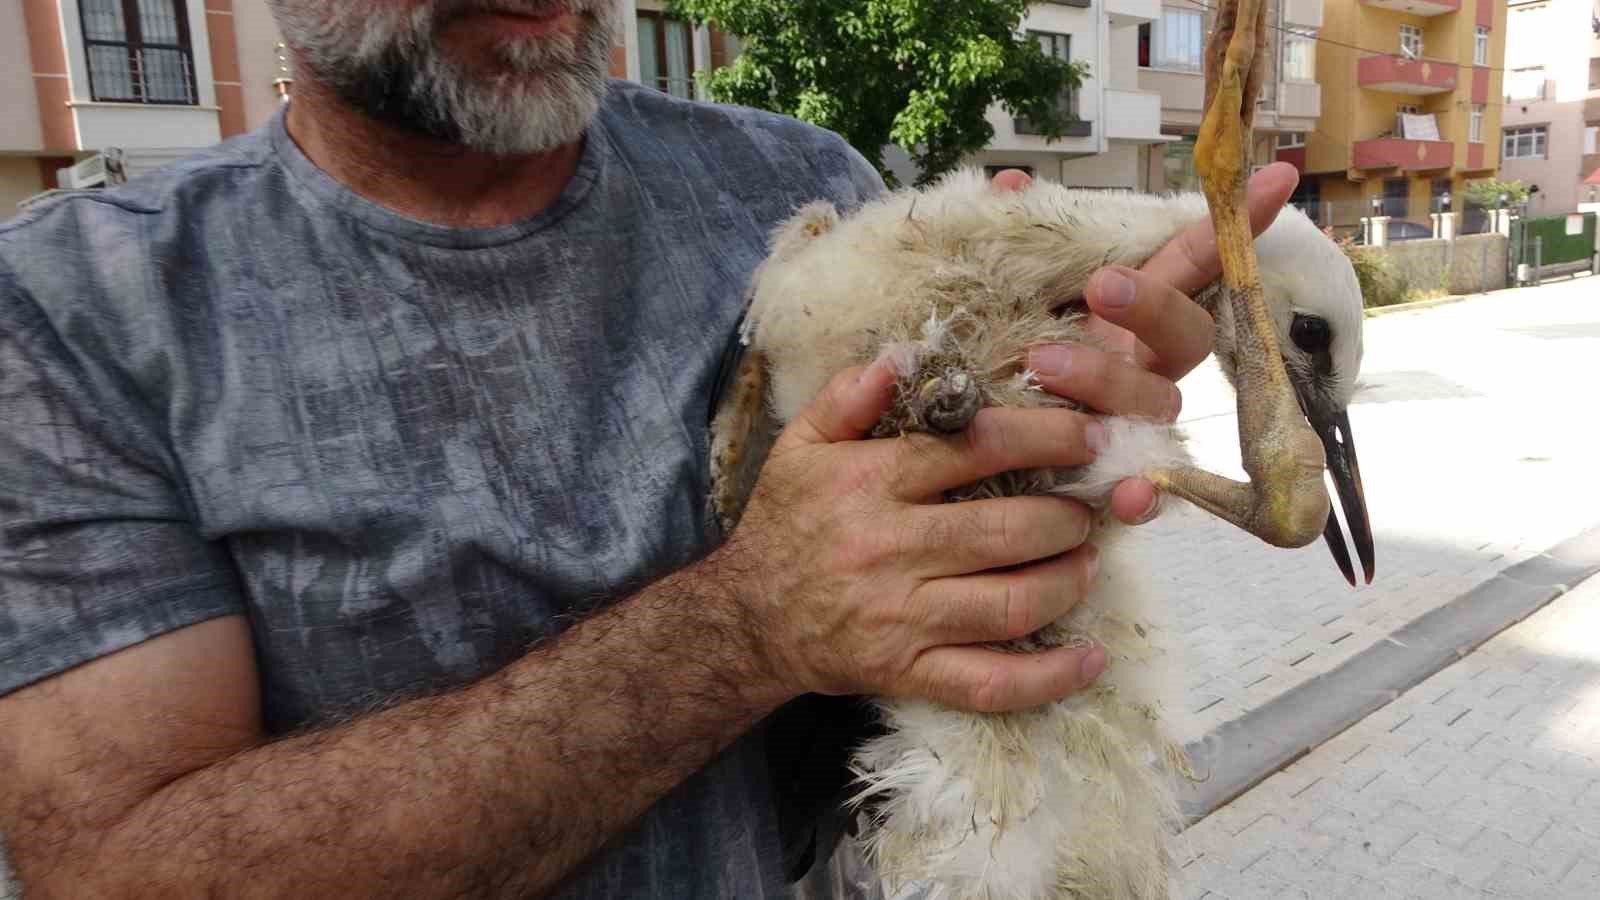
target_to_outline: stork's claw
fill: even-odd
[[[981,392],[976,379],[964,372],[952,371],[942,376],[927,380],[920,386],[912,403],[913,411],[923,423],[936,432],[950,434],[964,430],[982,406]]]

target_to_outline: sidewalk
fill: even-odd
[[[1592,578],[1187,830],[1181,897],[1211,900],[1258,898],[1568,898],[1584,900],[1600,897],[1600,578]]]
[[[1600,279],[1581,278],[1366,320],[1364,375],[1350,414],[1375,535],[1377,572],[1373,585],[1354,589],[1345,584],[1322,541],[1300,550],[1279,550],[1178,503],[1140,533],[1171,560],[1170,594],[1190,653],[1185,711],[1193,716],[1188,738],[1197,738],[1321,674],[1498,573],[1600,522],[1600,476],[1594,462],[1600,435],[1594,386],[1600,383]],[[1233,395],[1210,362],[1182,381],[1186,411],[1180,420],[1202,465],[1240,478]]]

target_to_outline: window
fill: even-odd
[[[1544,158],[1546,154],[1547,126],[1540,126],[1504,129],[1502,156],[1506,159]]]
[[[1063,137],[1088,137],[1092,132],[1090,123],[1078,121],[1079,107],[1077,90],[1068,88],[1057,100],[1057,110],[1067,121],[1060,132]],[[1043,54],[1066,62],[1071,62],[1071,38],[1069,34],[1035,31],[1029,31],[1027,35],[1037,41]],[[1042,135],[1044,131],[1027,118],[1013,118],[1013,130],[1019,135]]]
[[[1284,79],[1303,81],[1315,81],[1315,54],[1316,38],[1315,33],[1291,28],[1285,30],[1283,54],[1284,56],[1282,70]]]
[[[1204,28],[1201,12],[1194,10],[1163,9],[1161,20],[1139,26],[1139,66],[1175,69],[1199,72],[1203,67]]]
[[[1483,128],[1485,108],[1484,104],[1472,104],[1469,116],[1469,143],[1483,143]]]
[[[1409,194],[1410,184],[1408,179],[1404,178],[1384,180],[1379,215],[1402,219],[1407,216],[1409,207]]]
[[[1283,132],[1278,135],[1277,143],[1277,147],[1281,149],[1296,148],[1305,146],[1305,132]]]
[[[1294,192],[1289,199],[1288,203],[1307,215],[1314,224],[1326,224],[1321,221],[1323,212],[1320,194],[1320,181],[1315,178],[1305,178],[1299,182]]]
[[[1584,134],[1584,147],[1583,151],[1584,155],[1590,155],[1600,152],[1600,126],[1590,125],[1585,127]]]
[[[1423,36],[1421,28],[1403,23],[1399,28],[1400,54],[1409,59],[1421,59],[1423,51]]]
[[[1478,26],[1475,31],[1474,52],[1474,64],[1478,66],[1488,66],[1489,28],[1482,26]]]
[[[1506,78],[1506,98],[1516,100],[1544,99],[1546,72],[1543,66],[1514,69],[1508,72]]]
[[[81,0],[80,11],[89,72],[91,95],[95,101],[189,105],[197,104],[188,20],[184,0]]]
[[[677,97],[694,99],[692,31],[688,23],[653,11],[639,10],[637,23],[640,72],[641,83]]]

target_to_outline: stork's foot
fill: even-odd
[[[934,432],[950,434],[964,430],[982,406],[982,393],[976,379],[964,371],[952,369],[923,381],[908,402],[912,414]]]

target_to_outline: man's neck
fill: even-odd
[[[469,228],[491,227],[525,219],[552,205],[576,171],[581,151],[580,141],[543,153],[496,157],[386,126],[347,106],[314,84],[301,82],[287,111],[286,125],[293,140],[311,161],[352,191],[398,213],[433,224]]]

